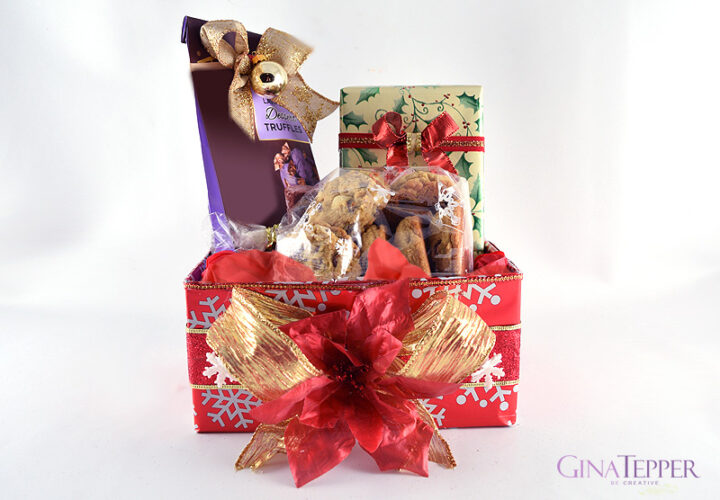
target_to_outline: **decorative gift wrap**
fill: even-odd
[[[198,267],[186,280],[187,315],[186,332],[189,373],[193,396],[195,428],[198,432],[246,432],[256,430],[257,424],[249,413],[262,402],[233,379],[205,340],[211,325],[229,308],[234,288],[258,292],[279,302],[318,314],[350,307],[357,292],[386,283],[378,281],[320,283],[200,283],[202,268]],[[444,292],[457,299],[479,315],[495,334],[495,344],[482,367],[466,380],[457,392],[437,398],[420,400],[439,427],[509,426],[515,424],[519,375],[520,320],[520,294],[522,273],[510,262],[510,272],[501,275],[445,279],[416,279],[410,281],[410,305],[413,310],[436,293]],[[486,251],[498,250],[489,244]]]
[[[341,90],[339,143],[342,167],[358,167],[435,165],[457,173],[468,180],[474,221],[473,239],[476,253],[484,248],[483,211],[483,159],[484,151],[482,86],[393,86],[388,87],[347,87]]]

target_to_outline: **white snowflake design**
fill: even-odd
[[[213,402],[209,409],[218,410],[215,412],[208,411],[207,415],[214,423],[218,423],[221,427],[225,427],[226,422],[224,418],[227,420],[227,424],[231,424],[236,419],[235,428],[241,427],[246,428],[253,423],[252,419],[246,418],[253,407],[259,406],[262,403],[249,392],[241,389],[225,389],[213,390],[207,389],[201,394],[204,398],[202,404],[205,408],[211,401]]]
[[[484,287],[479,284],[471,283],[466,285],[465,292],[459,284],[452,287],[448,285],[442,286],[428,286],[421,288],[414,288],[411,293],[413,298],[418,299],[425,294],[433,295],[437,290],[444,290],[455,298],[460,299],[460,295],[469,301],[472,301],[473,292],[477,292],[478,296],[474,304],[469,305],[471,310],[476,311],[479,305],[483,304],[486,298],[492,306],[497,306],[502,300],[500,295],[491,293],[491,291],[496,287],[496,283],[490,283]]]
[[[190,311],[190,317],[187,319],[189,328],[201,328],[205,329],[210,328],[212,321],[217,319],[219,315],[225,312],[226,308],[224,304],[217,308],[214,306],[219,299],[219,296],[215,296],[214,298],[208,297],[205,300],[199,301],[199,305],[208,307],[211,311],[205,311],[201,313],[203,318],[202,319],[198,319],[195,311]]]
[[[341,294],[341,290],[320,290],[318,298],[312,290],[293,290],[282,289],[278,290],[267,290],[266,293],[272,296],[273,299],[287,304],[296,306],[312,312],[324,312],[327,308],[326,302],[329,300],[328,295],[336,296]],[[313,307],[309,305],[315,302],[318,307]]]
[[[450,186],[445,187],[442,183],[438,183],[438,200],[435,206],[435,208],[441,221],[447,216],[450,220],[451,224],[455,226],[458,225],[458,218],[454,210],[460,206],[454,187]]]
[[[216,386],[221,387],[226,384],[225,383],[226,378],[230,382],[237,382],[232,377],[220,358],[213,352],[208,352],[206,355],[206,360],[209,364],[209,366],[205,367],[202,373],[204,377],[211,378],[215,375],[215,380],[214,382]]]
[[[502,360],[502,353],[498,353],[493,356],[485,360],[485,361],[479,369],[471,375],[471,382],[478,383],[484,379],[484,387],[487,392],[493,385],[493,377],[497,380],[505,375],[503,368],[499,366]]]
[[[442,427],[442,422],[445,417],[445,408],[439,407],[439,404],[430,403],[430,399],[417,399],[425,408],[435,421],[435,422],[438,427]],[[433,399],[443,399],[443,395],[439,397]]]
[[[509,403],[505,400],[505,396],[517,391],[517,384],[512,391],[505,389],[501,386],[491,386],[490,388],[482,387],[466,387],[464,394],[461,394],[456,397],[456,401],[458,405],[463,405],[467,402],[468,396],[472,396],[473,400],[478,403],[480,407],[484,408],[496,400],[500,400],[499,408],[502,412],[509,408]],[[482,398],[478,394],[478,389],[483,389],[485,393],[483,396],[495,390],[488,399]]]
[[[370,192],[380,195],[382,203],[387,203],[391,198],[391,197],[395,195],[395,192],[385,188],[381,187],[375,183],[369,183],[366,189]]]

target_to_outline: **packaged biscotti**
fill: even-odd
[[[467,181],[442,169],[429,167],[414,167],[388,170],[389,188],[393,193],[382,214],[392,236],[391,243],[401,250],[411,264],[415,264],[433,276],[460,276],[472,271],[472,221]]]

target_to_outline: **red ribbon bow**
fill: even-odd
[[[372,125],[373,139],[377,145],[387,150],[387,166],[408,166],[408,135],[403,125],[401,114],[391,111],[386,113]],[[420,135],[420,152],[426,163],[431,166],[438,166],[453,173],[458,174],[451,161],[440,148],[442,141],[453,135],[459,128],[456,122],[451,118],[447,112],[443,112],[429,123]]]
[[[237,469],[262,467],[275,453],[286,452],[296,485],[300,486],[330,470],[347,457],[356,442],[375,460],[381,470],[402,469],[427,476],[429,460],[451,468],[456,465],[451,452],[421,400],[455,392],[464,379],[483,365],[495,342],[495,335],[476,313],[446,292],[435,293],[413,312],[410,307],[408,279],[388,284],[363,290],[356,295],[349,310],[338,310],[314,315],[302,309],[280,303],[264,295],[239,288],[233,290],[231,304],[208,331],[205,339],[233,378],[264,402],[252,411],[252,418],[261,421],[253,437],[236,462]]]

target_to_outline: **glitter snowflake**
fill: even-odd
[[[493,356],[485,360],[485,361],[479,369],[471,375],[471,381],[474,383],[478,383],[484,379],[484,387],[487,392],[493,385],[493,377],[497,380],[505,375],[503,368],[499,366],[502,360],[502,353],[498,353]]]
[[[457,226],[459,222],[454,210],[460,206],[457,197],[454,187],[448,185],[447,187],[440,183],[438,183],[438,200],[435,206],[438,216],[441,221],[446,217],[448,217],[452,225]]]
[[[202,328],[206,329],[211,327],[212,320],[216,320],[226,309],[224,303],[217,308],[214,306],[219,299],[219,296],[215,296],[214,298],[208,297],[198,303],[201,306],[206,306],[210,309],[201,313],[203,318],[202,319],[198,319],[195,311],[190,311],[190,317],[187,319],[189,328]]]
[[[214,352],[208,352],[206,355],[206,360],[209,364],[209,366],[205,367],[202,373],[206,378],[211,378],[215,375],[215,380],[214,382],[216,386],[221,387],[226,384],[225,379],[231,382],[236,382],[226,368],[219,357]]]
[[[204,398],[201,404],[205,407],[211,402],[210,410],[218,410],[214,412],[208,411],[207,415],[214,423],[218,423],[221,427],[225,427],[225,424],[232,424],[237,418],[237,422],[234,425],[235,429],[241,427],[246,428],[254,421],[248,418],[249,413],[253,407],[259,406],[262,403],[249,392],[241,389],[223,389],[213,390],[207,389],[201,394]]]
[[[440,407],[438,410],[439,404],[430,403],[430,399],[419,399],[418,401],[422,404],[435,421],[435,422],[438,427],[442,427],[442,422],[445,417],[445,408]],[[440,397],[434,399],[441,399],[444,397],[440,396]]]

